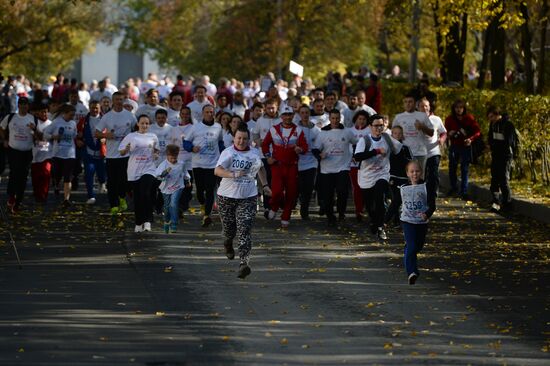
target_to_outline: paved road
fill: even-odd
[[[69,213],[50,203],[45,209],[33,207],[1,224],[2,229],[12,229],[24,264],[19,270],[5,232],[0,233],[0,353],[0,365],[192,365],[196,364],[311,365],[353,364],[358,365],[550,365],[549,227],[520,219],[500,217],[470,203],[440,200],[438,213],[432,220],[428,242],[420,262],[423,272],[416,286],[407,286],[401,258],[402,234],[393,231],[387,244],[380,243],[360,225],[350,220],[336,229],[327,228],[324,220],[315,216],[312,222],[293,221],[289,231],[277,230],[277,223],[258,218],[254,233],[252,273],[246,280],[236,279],[238,261],[228,261],[222,252],[219,221],[209,229],[199,229],[199,216],[189,215],[178,234],[164,235],[158,231],[144,235],[132,234],[132,215],[124,215],[113,222],[101,205],[92,208],[77,204]]]

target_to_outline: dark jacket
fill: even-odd
[[[518,143],[514,125],[509,120],[508,115],[503,115],[500,120],[490,125],[488,136],[488,141],[491,151],[493,157],[508,158],[512,158]],[[503,139],[498,138],[503,136]]]

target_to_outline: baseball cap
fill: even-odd
[[[281,114],[294,114],[294,110],[289,106],[285,106],[282,111]]]

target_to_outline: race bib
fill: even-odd
[[[402,209],[401,220],[410,223],[423,223],[427,222],[421,217],[427,210],[427,193],[425,184],[419,184],[417,185],[407,185],[401,187]]]

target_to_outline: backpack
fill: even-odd
[[[381,135],[382,137],[390,148],[392,154],[396,154],[397,152],[390,136],[386,133],[382,133]],[[365,142],[365,152],[370,151],[371,145],[371,140],[370,135],[367,135],[363,137],[363,138]]]

